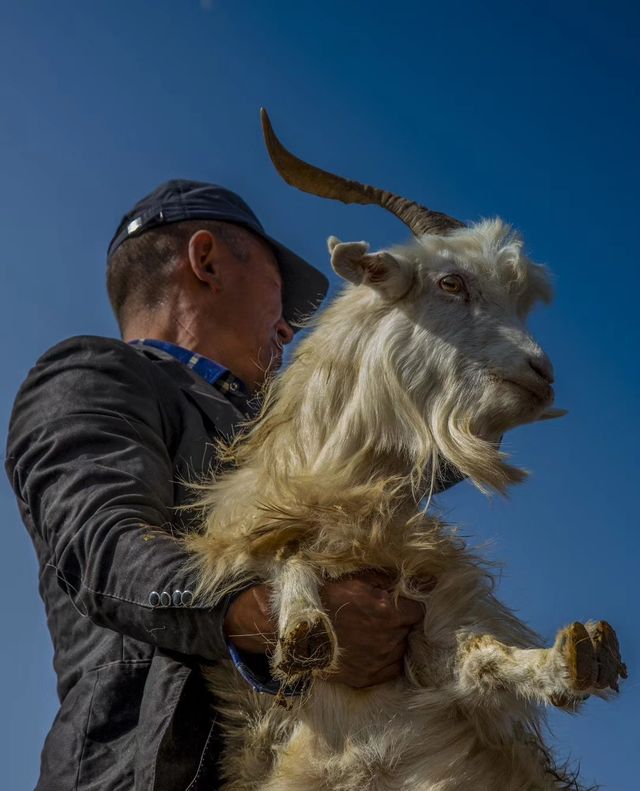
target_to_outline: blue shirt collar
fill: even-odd
[[[222,392],[243,397],[247,397],[248,393],[244,383],[236,377],[226,368],[214,361],[198,353],[167,341],[146,338],[138,339],[128,342],[133,346],[150,346],[164,351],[172,356],[188,368],[196,373],[211,385],[216,385]]]

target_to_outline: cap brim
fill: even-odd
[[[298,330],[304,323],[318,308],[326,295],[329,285],[328,278],[321,272],[295,253],[271,237],[265,234],[263,238],[273,247],[280,267],[283,283],[283,315],[294,331]]]

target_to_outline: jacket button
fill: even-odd
[[[158,607],[160,604],[160,596],[157,591],[153,591],[149,594],[148,601],[151,607]]]
[[[193,599],[193,593],[189,590],[184,590],[181,595],[181,604],[186,607],[191,606]]]
[[[176,589],[173,593],[172,598],[172,602],[174,607],[178,607],[182,605],[182,592]]]
[[[171,605],[171,600],[172,602],[171,596],[167,591],[163,591],[160,596],[160,605],[163,607],[167,607]]]

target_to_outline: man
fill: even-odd
[[[313,311],[327,289],[325,276],[266,234],[250,208],[233,192],[208,184],[175,180],[159,187],[123,218],[108,252],[108,291],[122,334],[122,341],[91,337],[71,338],[48,351],[33,368],[18,395],[11,422],[7,454],[7,470],[39,559],[40,589],[51,631],[61,707],[44,746],[38,791],[93,790],[179,791],[216,788],[215,767],[219,736],[197,665],[231,656],[246,681],[265,694],[276,692],[265,656],[275,625],[269,609],[269,591],[258,581],[213,609],[202,607],[193,597],[195,582],[186,570],[185,555],[176,537],[195,526],[188,511],[175,510],[191,498],[188,482],[200,479],[216,467],[214,439],[230,436],[237,424],[252,414],[254,397],[269,372],[280,366],[282,347],[293,339],[295,321]],[[423,617],[419,606],[405,599],[394,605],[383,576],[367,573],[325,585],[324,602],[333,619],[344,659],[335,680],[361,688],[399,675],[409,629]]]

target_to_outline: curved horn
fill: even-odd
[[[276,169],[287,183],[310,194],[341,201],[346,204],[373,204],[381,206],[391,212],[409,227],[413,234],[418,237],[424,234],[432,234],[445,235],[453,229],[464,227],[462,222],[445,214],[434,211],[387,191],[338,176],[304,162],[286,149],[275,134],[266,110],[261,107],[261,119],[265,142],[271,159]]]

